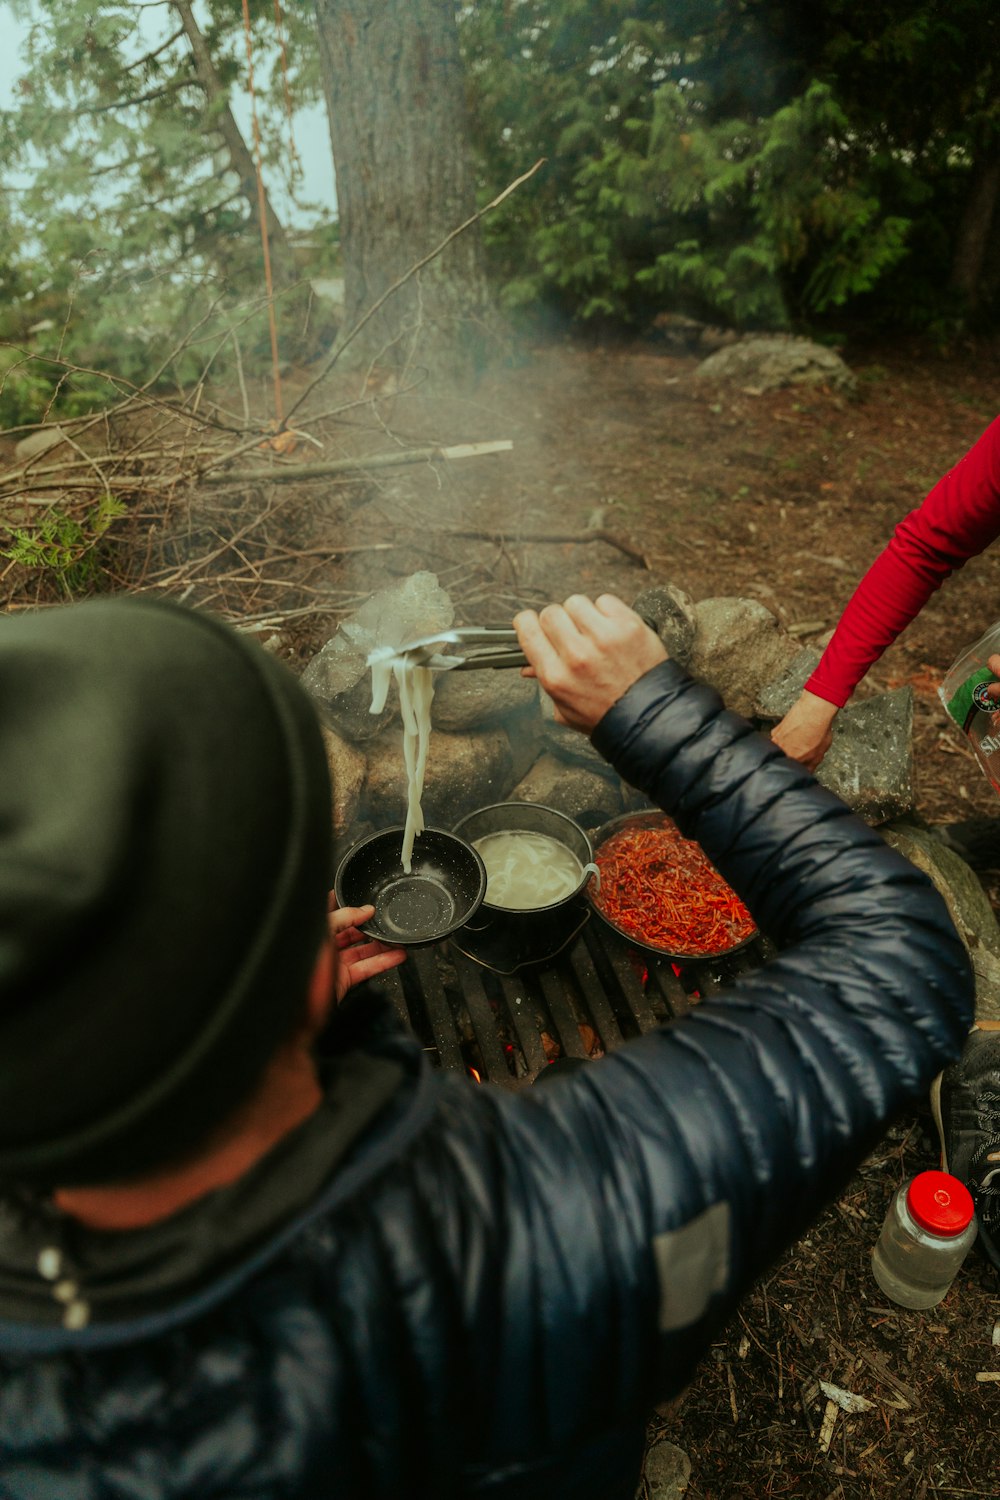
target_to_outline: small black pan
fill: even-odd
[[[439,941],[466,923],[478,909],[485,895],[487,876],[481,856],[463,839],[442,829],[428,828],[415,839],[410,874],[404,872],[401,860],[404,827],[398,826],[365,837],[350,848],[337,869],[334,886],[338,906],[375,905],[375,915],[362,929],[366,936],[394,945],[419,946]]]

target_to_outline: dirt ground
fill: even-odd
[[[323,451],[304,443],[295,461],[402,449],[414,443],[459,444],[509,438],[514,447],[501,455],[370,471],[364,480],[285,486],[262,526],[192,579],[190,597],[239,615],[299,666],[333,633],[338,617],[373,589],[424,567],[438,574],[464,623],[507,621],[517,608],[576,593],[614,591],[628,600],[653,581],[678,583],[696,600],[725,594],[756,597],[805,642],[820,644],[894,524],[966,450],[1000,410],[1000,345],[970,345],[945,354],[920,347],[847,345],[843,351],[859,379],[855,399],[802,388],[758,396],[705,388],[692,378],[699,356],[650,341],[607,347],[549,339],[459,396],[390,395],[308,426]],[[680,1445],[691,1459],[690,1500],[863,1497],[1000,1496],[1000,1284],[994,1270],[974,1251],[943,1304],[915,1314],[888,1303],[870,1275],[869,1256],[889,1198],[902,1178],[937,1163],[928,1116],[900,1121],[834,1205],[755,1290],[682,1399],[654,1419],[649,1433]],[[1000,616],[1000,545],[955,576],[870,674],[866,691],[912,682],[916,694],[915,770],[918,811],[933,823],[997,810],[994,794],[942,715],[934,687],[958,650]],[[253,511],[273,504],[266,485],[206,493],[145,581],[180,580],[207,536],[225,539]],[[831,1430],[822,1381],[857,1394],[872,1404],[856,1416],[838,1410]],[[329,409],[357,395],[346,378],[323,390]],[[112,556],[124,580],[137,575]],[[288,395],[307,378],[292,373]]]
[[[466,442],[511,438],[510,454],[426,468],[389,470],[350,503],[351,538],[395,542],[393,551],[344,558],[338,586],[359,590],[427,566],[451,589],[464,621],[506,620],[516,607],[582,592],[614,591],[629,599],[652,580],[675,582],[697,599],[729,594],[757,597],[806,642],[820,642],[896,522],[965,451],[1000,410],[1000,348],[966,349],[946,357],[923,350],[845,350],[860,380],[856,399],[792,390],[757,397],[702,389],[692,378],[698,356],[649,343],[607,349],[565,342],[544,344],[458,402],[385,400],[378,412],[395,439]],[[901,1121],[835,1204],[756,1289],[683,1398],[649,1429],[684,1449],[691,1460],[691,1500],[759,1500],[764,1497],[1000,1496],[1000,1348],[991,1342],[1000,1312],[997,1275],[976,1253],[943,1304],[924,1314],[890,1305],[870,1275],[869,1256],[889,1198],[902,1178],[937,1163],[929,1117]],[[872,690],[912,682],[916,691],[916,781],[919,811],[933,823],[995,809],[994,793],[942,717],[934,687],[958,650],[1000,615],[999,547],[966,566],[870,674]],[[838,1412],[831,1434],[821,1380],[864,1397],[873,1405],[859,1416]],[[645,556],[647,567],[606,541],[526,541],[545,532],[578,536],[595,523]],[[503,535],[490,543],[455,535],[475,529]],[[363,439],[385,448],[385,433]]]

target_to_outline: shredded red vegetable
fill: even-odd
[[[611,836],[597,850],[594,858],[600,872],[600,888],[589,891],[596,908],[626,936],[676,956],[700,956],[722,953],[750,939],[758,930],[749,912],[695,842],[683,838],[673,821],[665,816],[659,821],[627,826]]]

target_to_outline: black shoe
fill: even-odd
[[[1000,1270],[1000,1030],[974,1028],[968,1036],[960,1059],[943,1072],[932,1085],[931,1104],[941,1143],[943,1169],[968,1185],[975,1204],[979,1243],[988,1257]]]
[[[936,838],[960,857],[978,874],[1000,874],[1000,817],[983,815],[976,818],[945,824],[934,825],[931,830]]]

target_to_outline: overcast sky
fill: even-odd
[[[296,113],[293,123],[295,145],[303,166],[304,179],[300,192],[301,198],[333,208],[335,204],[335,185],[326,114],[322,104]],[[26,26],[16,20],[6,0],[0,0],[0,108],[11,108],[14,98],[14,89],[21,70],[20,49]],[[281,181],[269,178],[265,168],[265,180],[277,212],[291,225],[304,222],[284,193]],[[234,90],[231,99],[231,107],[249,146],[253,142],[248,93]],[[150,25],[158,28],[157,21],[151,20]],[[147,12],[155,18],[158,11]]]

